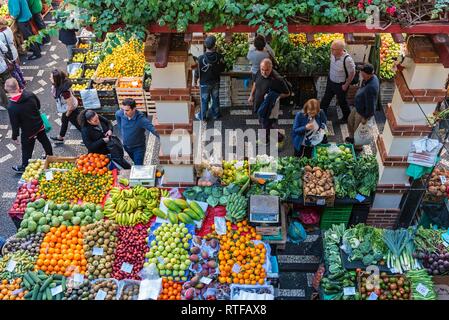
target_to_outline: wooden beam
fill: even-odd
[[[400,33],[392,33],[391,35],[393,39],[396,43],[404,43],[405,41],[405,40],[404,36]]]
[[[346,44],[351,44],[355,43],[355,38],[353,34],[351,33],[346,33],[345,32],[344,37]]]
[[[320,25],[298,24],[290,24],[288,27],[289,32],[294,33],[375,33],[396,33],[419,34],[449,34],[449,23],[434,23],[422,24],[409,27],[404,27],[398,24],[393,24],[386,28],[370,29],[363,23],[353,23],[355,24]],[[256,32],[258,27],[245,25],[242,24],[231,27],[222,26],[214,28],[209,32],[244,32],[242,33]],[[150,24],[148,30],[152,33],[164,33],[177,32],[176,30],[172,30],[167,26],[160,26],[157,24]],[[187,28],[186,32],[205,32],[203,24],[190,24]]]
[[[431,36],[433,44],[445,44],[449,43],[449,36],[446,34],[435,34]]]
[[[168,34],[161,34],[156,52],[155,61],[156,59],[155,64],[156,68],[164,68],[167,66],[168,62],[168,56],[169,54],[172,35],[171,33]]]

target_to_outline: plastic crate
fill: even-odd
[[[352,211],[352,205],[348,205],[346,206],[340,206],[332,208],[327,208],[323,210],[320,221],[320,227],[323,231],[329,229],[332,225],[344,223],[346,226],[350,219]]]
[[[312,157],[315,159],[317,156],[317,148],[324,147],[328,148],[329,146],[330,148],[331,144],[320,144],[316,146],[313,149]],[[347,144],[342,143],[338,144],[337,145],[337,146],[341,146],[342,145],[350,149],[353,155],[354,159],[356,159],[356,154],[354,148],[355,147],[351,144]]]

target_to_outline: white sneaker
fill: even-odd
[[[5,107],[1,106],[0,107],[0,111],[6,111],[7,109]]]

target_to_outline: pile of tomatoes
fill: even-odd
[[[84,174],[100,175],[107,174],[108,170],[107,166],[109,162],[109,158],[106,155],[93,153],[92,153],[82,155],[77,159],[76,164],[78,170]]]

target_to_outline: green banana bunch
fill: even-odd
[[[233,194],[229,196],[228,203],[226,208],[227,212],[226,215],[226,219],[234,223],[238,222],[242,220],[246,217],[247,211],[247,201],[246,197],[243,196],[238,194]]]

